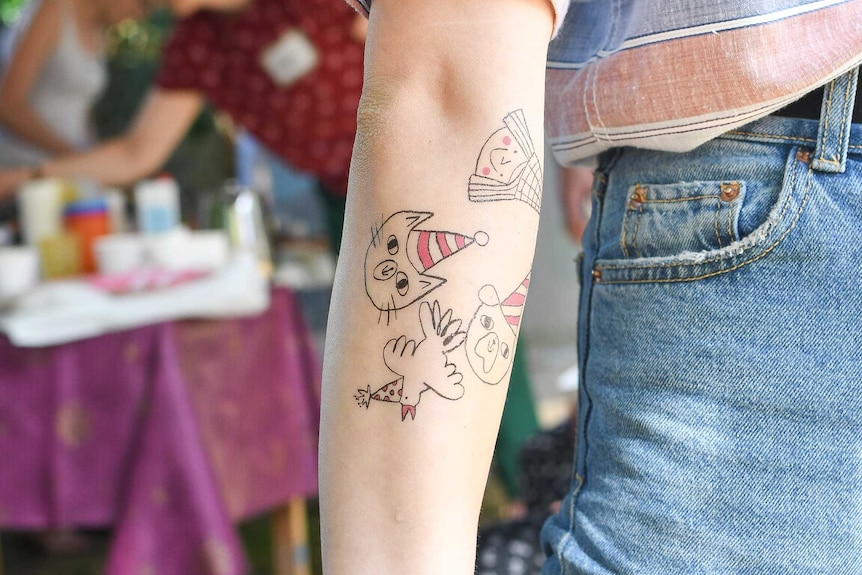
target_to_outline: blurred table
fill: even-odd
[[[53,347],[30,349],[16,348],[0,335],[0,527],[19,529],[113,526],[114,535],[106,567],[106,575],[242,575],[247,569],[245,555],[233,522],[295,501],[293,507],[275,517],[274,528],[279,535],[302,526],[302,501],[317,490],[317,438],[319,423],[319,364],[293,292],[276,288],[269,310],[257,317],[163,323]],[[303,550],[275,549],[284,573]]]

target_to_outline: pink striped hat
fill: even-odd
[[[530,275],[528,274],[516,290],[501,302],[501,308],[504,316],[508,324],[514,329],[519,326],[523,310],[530,281]]]
[[[474,243],[484,247],[488,241],[487,233],[480,231],[476,232],[473,237],[451,232],[423,230],[415,230],[410,233],[418,235],[417,251],[418,261],[423,268],[417,270],[423,273],[444,259]]]

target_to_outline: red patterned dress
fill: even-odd
[[[166,47],[156,82],[162,90],[192,90],[200,92],[214,105],[251,133],[270,150],[294,168],[312,173],[333,193],[346,195],[348,170],[356,128],[356,114],[362,86],[364,45],[352,33],[355,13],[344,4],[330,0],[253,0],[247,8],[235,13],[201,12],[180,22]],[[285,83],[284,71],[290,77],[290,66],[311,69]],[[310,52],[315,63],[307,67]],[[275,64],[268,58],[276,53]]]

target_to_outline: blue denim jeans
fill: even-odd
[[[850,125],[855,75],[841,77],[826,93],[821,121],[767,117],[684,154],[625,149],[605,154],[596,179],[593,217],[585,235],[579,325],[580,398],[578,442],[573,486],[560,511],[545,524],[542,535],[548,558],[544,574],[862,574],[862,205],[862,125]]]

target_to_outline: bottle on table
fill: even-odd
[[[107,202],[102,198],[91,198],[68,203],[64,211],[64,222],[67,232],[77,237],[79,243],[81,268],[84,273],[94,273],[96,269],[96,261],[94,253],[94,246],[96,239],[111,233]]]

